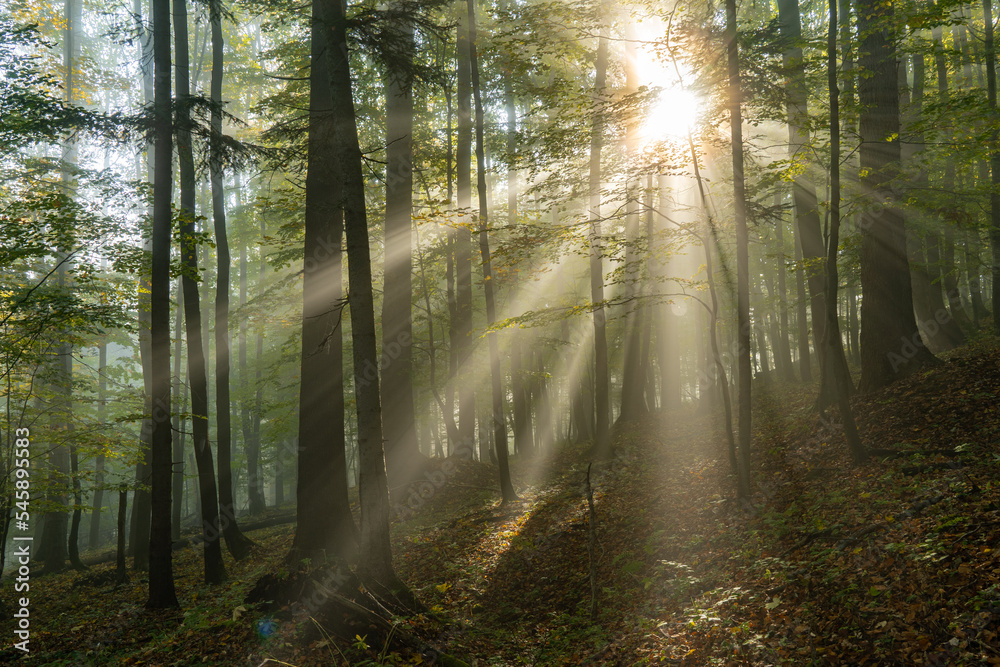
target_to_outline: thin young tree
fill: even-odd
[[[495,282],[492,269],[488,230],[488,209],[484,138],[484,117],[477,45],[477,34],[475,8],[475,0],[467,0],[471,72],[471,81],[475,104],[475,122],[479,215],[479,237],[485,295],[487,326],[491,327],[496,323]],[[505,397],[497,331],[488,333],[488,344],[491,376],[493,444],[498,461],[499,484],[503,503],[511,502],[517,499],[510,477],[508,458],[508,445],[504,407]]]
[[[230,383],[230,369],[229,311],[231,260],[228,240],[222,159],[222,89],[224,70],[224,45],[221,22],[222,14],[221,0],[209,0],[209,14],[211,27],[212,61],[210,92],[212,107],[210,114],[210,175],[213,218],[216,241],[217,275],[215,314],[217,457],[221,528],[229,552],[238,561],[249,555],[253,542],[244,536],[238,525],[233,494],[231,456],[232,442]]]
[[[589,271],[590,293],[593,312],[595,367],[595,447],[600,456],[606,456],[610,451],[610,423],[611,419],[610,384],[604,289],[601,203],[602,153],[605,129],[604,110],[601,105],[607,84],[608,52],[608,27],[602,24],[595,59],[594,106],[590,136],[588,195],[589,199]]]
[[[830,190],[829,233],[826,272],[827,289],[825,302],[826,324],[824,331],[824,345],[826,357],[824,368],[828,373],[836,365],[842,365],[845,373],[834,372],[831,380],[835,385],[836,398],[849,451],[854,463],[864,463],[868,458],[868,453],[859,435],[850,403],[851,386],[849,380],[837,312],[837,296],[839,281],[837,260],[839,249],[841,184],[840,179],[840,119],[837,59],[838,45],[838,3],[832,1],[828,3],[829,21],[827,43],[827,68],[829,103],[830,151]]]
[[[460,213],[460,223],[455,230],[453,251],[454,255],[455,290],[455,336],[453,342],[457,366],[459,427],[462,441],[458,446],[471,450],[475,439],[475,387],[468,365],[472,351],[472,251],[471,222],[468,214],[471,208],[471,171],[473,127],[471,101],[471,68],[469,30],[467,11],[462,11],[458,20],[456,52],[457,64],[457,142],[455,160],[457,205]]]
[[[733,171],[734,206],[737,246],[737,324],[738,426],[737,497],[747,503],[750,498],[751,392],[752,374],[750,354],[750,337],[752,328],[749,310],[749,243],[747,221],[742,128],[742,97],[737,38],[737,17],[735,0],[726,0],[726,26],[725,35],[727,54],[729,119],[730,124]]]
[[[202,536],[204,540],[205,583],[214,584],[221,583],[227,576],[222,556],[220,540],[220,520],[217,489],[209,435],[209,413],[207,373],[203,339],[198,281],[197,246],[195,239],[195,168],[193,154],[190,107],[191,103],[189,65],[188,26],[186,0],[173,0],[173,18],[175,46],[176,123],[178,164],[180,191],[180,209],[181,259],[183,267],[183,286],[188,367],[192,414],[192,430],[202,516]]]

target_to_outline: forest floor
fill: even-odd
[[[596,514],[596,614],[592,616],[588,513],[584,482],[590,456],[585,446],[560,446],[548,460],[513,461],[519,502],[500,507],[492,467],[464,461],[451,471],[435,471],[411,501],[414,515],[393,525],[397,570],[434,615],[399,620],[399,626],[472,665],[963,665],[1000,664],[1000,352],[994,343],[979,343],[954,353],[944,365],[854,402],[862,436],[879,454],[864,466],[851,466],[839,427],[812,410],[813,393],[796,384],[759,387],[755,400],[754,495],[749,507],[736,504],[718,417],[685,411],[653,416],[616,436],[615,458],[591,468]],[[397,653],[364,635],[353,640],[307,638],[287,616],[265,614],[243,600],[262,573],[280,571],[291,541],[291,525],[252,532],[260,548],[243,563],[228,562],[231,583],[212,588],[201,585],[200,549],[187,548],[174,553],[181,614],[152,614],[144,611],[145,583],[135,572],[130,585],[113,588],[111,563],[31,581],[31,652],[23,662],[50,665],[330,665],[433,664],[433,653]],[[1,663],[19,656],[10,647],[12,581],[2,582]]]

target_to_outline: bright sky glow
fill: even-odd
[[[649,111],[644,125],[649,138],[685,138],[696,122],[699,111],[699,101],[696,95],[688,90],[677,88],[661,91],[659,98]]]
[[[661,89],[657,100],[652,104],[642,125],[644,138],[648,141],[685,138],[696,122],[699,111],[700,101],[696,95],[683,87],[683,82],[678,80],[678,71],[666,52],[662,50],[657,51],[654,47],[662,44],[665,29],[661,20],[649,19],[637,26],[636,37],[639,42],[635,51],[635,63],[640,85]],[[685,79],[694,78],[686,76],[682,66],[681,73]]]

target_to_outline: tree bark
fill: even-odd
[[[496,322],[495,281],[493,276],[488,231],[488,210],[485,156],[484,116],[477,50],[477,37],[475,7],[476,0],[467,0],[468,11],[471,81],[475,102],[475,122],[479,209],[479,237],[484,285],[487,325],[491,328]],[[508,460],[508,445],[504,407],[505,397],[497,331],[487,334],[491,374],[493,445],[498,461],[499,484],[503,503],[518,500],[510,478]]]
[[[384,286],[382,308],[382,347],[383,355],[381,391],[382,407],[392,418],[385,421],[386,461],[392,487],[402,486],[411,481],[420,455],[416,436],[412,374],[412,238],[413,82],[409,71],[388,71],[385,75],[386,124],[386,177]],[[414,54],[413,25],[402,18],[396,28],[399,32],[398,55],[402,62],[411,63]]]
[[[172,149],[170,33],[170,6],[167,0],[151,0],[153,32],[154,123],[155,161],[153,184],[152,267],[150,283],[150,394],[152,401],[151,422],[152,518],[149,536],[149,595],[146,605],[150,609],[178,608],[172,572],[170,490],[171,460],[170,298],[171,200],[172,184]],[[122,531],[124,499],[119,500],[119,531]]]
[[[837,293],[839,284],[837,258],[839,249],[840,211],[840,129],[837,48],[838,7],[836,2],[830,1],[829,9],[828,39],[827,43],[828,71],[830,150],[830,225],[826,271],[827,287],[825,298],[826,312],[825,345],[826,362],[824,368],[831,372],[848,448],[853,461],[857,464],[864,463],[868,458],[868,453],[860,439],[850,403],[850,395],[853,390],[847,369],[837,314]]]
[[[227,230],[221,146],[222,132],[222,88],[224,68],[224,46],[221,21],[222,8],[220,0],[209,0],[212,49],[212,65],[210,93],[213,106],[211,111],[210,174],[213,218],[216,241],[217,271],[215,310],[217,455],[221,529],[229,552],[238,561],[248,556],[254,543],[242,534],[238,524],[233,493],[232,454],[232,409],[230,393],[231,353],[229,331],[229,316],[231,260]]]
[[[331,53],[337,46],[330,37],[334,19],[330,7],[340,0],[314,0],[312,9],[310,99],[303,286],[303,320],[298,445],[297,524],[293,552],[295,558],[323,559],[328,554],[352,560],[357,552],[357,531],[349,506],[344,415],[343,358],[343,330],[342,243],[344,220],[342,187],[344,171],[338,164],[338,120],[331,80]],[[377,384],[377,365],[357,365],[355,375]]]
[[[861,335],[862,375],[859,389],[864,392],[873,391],[937,361],[921,340],[913,314],[911,282],[906,247],[906,234],[902,217],[894,201],[891,183],[899,168],[900,146],[898,139],[900,128],[898,81],[895,48],[891,32],[894,18],[893,7],[869,0],[859,0],[857,7],[858,31],[861,37],[859,65],[863,73],[859,81],[859,99],[862,109],[860,120],[861,145],[860,150],[861,184],[874,199],[862,216],[861,278],[862,282]]]
[[[250,516],[255,516],[265,511],[266,507],[261,477],[259,473],[260,463],[260,451],[259,442],[254,429],[254,419],[251,415],[250,404],[251,396],[247,355],[247,317],[242,317],[239,326],[238,360],[241,391],[241,426],[247,462],[248,496]],[[240,308],[244,308],[247,302],[247,284],[249,268],[247,258],[247,244],[243,241],[240,246]],[[262,283],[258,283],[258,288],[262,287]],[[258,407],[254,415],[260,412]],[[261,360],[257,359],[258,368]]]
[[[602,24],[595,60],[594,104],[590,146],[588,191],[589,197],[589,272],[591,300],[593,311],[595,371],[595,449],[599,457],[607,456],[611,451],[610,430],[611,417],[610,390],[604,288],[601,202],[602,154],[604,140],[605,124],[603,103],[607,84],[608,52],[608,28]]]
[[[640,228],[638,211],[639,206],[640,186],[635,175],[629,174],[626,186],[624,289],[625,301],[624,331],[621,406],[618,423],[634,422],[646,414],[647,410],[643,394],[646,370],[641,358],[641,332],[645,311],[641,299],[639,259],[636,250],[640,234]],[[625,50],[625,87],[623,92],[626,96],[635,94],[639,87],[636,41],[630,31],[627,35]],[[634,160],[638,152],[639,118],[634,114],[625,119],[625,152],[628,160]]]
[[[737,17],[735,0],[726,0],[726,37],[728,68],[728,97],[733,169],[734,205],[737,245],[737,360],[739,389],[738,434],[737,498],[744,502],[749,502],[751,489],[750,470],[751,421],[751,381],[750,336],[752,327],[749,310],[749,275],[748,232],[746,216],[746,197],[744,175],[741,102],[742,98],[737,40]]]
[[[204,545],[204,571],[206,584],[219,584],[227,578],[222,556],[220,540],[220,518],[215,474],[209,438],[209,410],[206,359],[203,345],[199,287],[196,277],[198,273],[197,248],[195,241],[195,173],[190,125],[190,93],[187,16],[186,0],[173,0],[173,19],[175,43],[175,82],[177,94],[176,129],[180,187],[181,249],[186,336],[192,416],[192,428],[201,502]]]
[[[106,457],[102,446],[102,451],[96,457],[96,468],[91,519],[89,529],[88,547],[93,550],[99,546],[101,517],[103,509],[105,461]],[[99,346],[98,359],[98,392],[97,421],[102,426],[106,425],[106,406],[107,384],[106,372],[107,368],[107,345],[103,341]]]
[[[793,180],[794,214],[802,251],[809,291],[813,340],[817,356],[821,359],[820,349],[825,319],[824,298],[825,286],[823,272],[824,247],[815,187],[810,175],[798,175]],[[796,0],[779,0],[778,5],[780,35],[787,46],[782,58],[786,67],[792,70],[788,80],[786,110],[788,117],[789,152],[792,159],[800,158],[799,154],[810,144],[809,130],[802,125],[808,120],[807,92],[802,48],[801,21],[799,6]]]
[[[172,426],[173,430],[172,445],[173,466],[172,471],[172,539],[176,540],[180,539],[182,516],[182,505],[184,489],[184,438],[183,433],[186,425],[182,415],[187,402],[187,386],[182,380],[183,306],[182,280],[178,278],[177,286],[178,307],[176,311],[174,329],[175,333],[173,375],[174,388]]]
[[[474,375],[469,367],[472,349],[472,269],[471,258],[472,248],[470,211],[471,207],[471,168],[473,127],[471,105],[471,55],[467,12],[461,12],[458,20],[456,53],[457,59],[457,132],[456,165],[457,203],[461,225],[455,230],[454,253],[456,291],[455,300],[455,326],[456,374],[458,399],[459,425],[462,441],[457,446],[463,448],[472,448],[475,442],[476,420]]]
[[[389,529],[390,508],[383,443],[382,414],[377,372],[370,380],[364,369],[378,367],[371,264],[362,159],[353,100],[345,9],[339,0],[314,0],[323,6],[324,14],[331,17],[332,37],[331,48],[327,50],[330,72],[336,147],[343,187],[344,217],[348,256],[349,298],[352,328],[354,372],[359,455],[359,495],[361,510],[360,549],[362,578],[368,586],[409,606],[416,604],[410,592],[398,578],[393,568]]]
[[[994,128],[991,132],[990,151],[990,171],[991,175],[989,236],[992,254],[992,291],[991,304],[994,315],[993,324],[994,334],[1000,334],[1000,287],[1000,148],[997,144],[1000,139],[1000,132],[996,128],[998,114],[997,97],[996,50],[994,35],[992,0],[983,0],[984,16],[984,42],[986,66],[987,99]]]

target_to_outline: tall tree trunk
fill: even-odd
[[[805,271],[803,267],[803,259],[801,245],[802,234],[800,228],[796,225],[794,231],[794,257],[797,268],[795,273],[797,305],[796,311],[797,337],[800,373],[802,382],[807,383],[812,382],[811,356],[809,342],[809,329],[807,313],[807,300]]]
[[[938,216],[925,221],[924,245],[927,251],[926,257],[916,228],[906,216],[908,254],[917,260],[910,268],[914,307],[919,329],[932,351],[944,351],[965,343],[965,334],[948,312],[943,296],[941,279],[943,267],[940,255],[940,236]],[[924,150],[924,136],[917,123],[920,119],[923,101],[925,70],[923,53],[912,55],[913,88],[911,92],[907,87],[906,60],[899,63],[900,98],[904,122],[903,131],[910,135],[900,149],[903,165],[915,159],[918,153]],[[943,189],[954,191],[955,171],[954,162],[949,160],[945,167]],[[912,180],[912,187],[918,191],[930,188],[927,172],[921,169]],[[912,217],[913,223],[922,218],[919,214]],[[908,130],[914,124],[918,129],[914,132]],[[934,34],[940,37],[940,29],[935,29]]]
[[[673,314],[671,303],[663,303],[658,307],[656,316],[657,334],[657,355],[660,374],[660,409],[671,410],[679,409],[682,405],[680,346],[678,340],[679,318]],[[668,176],[661,174],[658,178],[658,203],[661,220],[669,220],[669,195]],[[665,278],[669,260],[657,259],[654,263],[656,276],[659,280],[660,290],[667,290],[668,283]],[[651,236],[650,245],[655,240]],[[659,248],[655,252],[663,252]]]
[[[795,176],[793,183],[794,216],[805,264],[805,273],[808,281],[813,339],[817,355],[821,360],[820,347],[825,319],[823,263],[824,247],[815,187],[809,174]],[[810,143],[809,131],[804,125],[808,119],[807,92],[802,48],[801,21],[799,6],[796,0],[779,0],[778,5],[780,35],[785,43],[784,66],[792,69],[787,86],[786,111],[788,118],[789,152],[792,159],[803,159],[800,154]]]
[[[172,439],[172,456],[173,460],[172,477],[172,540],[180,540],[182,517],[182,503],[184,491],[184,441],[183,434],[186,424],[181,415],[185,411],[179,407],[187,402],[187,386],[182,380],[183,304],[182,280],[178,278],[177,285],[178,306],[175,316],[174,329],[175,335],[173,369],[173,400],[174,412],[172,418],[172,426],[174,435]]]
[[[996,146],[1000,137],[1000,132],[996,128],[998,114],[997,97],[996,52],[993,21],[992,0],[983,0],[985,30],[984,37],[986,68],[987,99],[994,128],[991,132],[990,166],[991,178],[989,235],[992,253],[992,290],[991,305],[994,316],[993,323],[994,333],[1000,334],[1000,279],[1000,149]]]
[[[344,221],[342,184],[346,168],[338,167],[338,114],[331,82],[331,60],[337,44],[330,41],[331,29],[336,25],[330,7],[340,0],[314,0],[312,9],[310,97],[303,288],[303,320],[298,445],[297,524],[293,552],[298,557],[321,558],[326,552],[350,560],[356,555],[358,535],[349,506],[344,419],[343,356],[342,327],[344,302],[342,283],[342,242]],[[377,386],[377,361],[355,367],[355,375]]]
[[[977,229],[966,227],[963,231],[965,261],[964,264],[970,291],[970,300],[972,304],[973,318],[976,329],[979,329],[981,320],[989,316],[983,299],[980,274],[981,266],[979,251],[979,233]]]
[[[71,566],[75,569],[85,569],[79,558],[79,529],[82,513],[82,496],[78,465],[79,459],[74,436],[72,399],[73,367],[73,343],[67,339],[59,347],[59,360],[62,372],[59,390],[62,395],[61,416],[61,431],[66,440],[66,444],[58,444],[56,450],[67,446],[69,457],[69,470],[74,500],[67,547],[67,553]],[[65,0],[65,7],[67,22],[64,49],[66,85],[65,95],[67,103],[74,104],[80,103],[75,95],[76,89],[80,84],[76,76],[80,58],[80,48],[83,37],[82,0]],[[78,165],[78,151],[75,139],[69,139],[63,145],[63,163],[71,169]],[[68,263],[61,260],[58,275],[58,284],[61,290],[69,290]],[[64,186],[69,197],[75,196],[75,176],[67,170],[64,174]],[[59,549],[52,549],[53,565]],[[58,459],[57,452],[53,452],[53,459]],[[62,522],[58,520],[52,523],[57,526]],[[61,569],[61,562],[53,569]]]
[[[171,205],[172,180],[172,147],[170,33],[170,6],[167,0],[151,0],[152,12],[154,86],[153,123],[155,147],[155,165],[153,183],[152,266],[150,285],[150,380],[153,409],[151,413],[151,466],[152,470],[151,513],[152,520],[149,536],[149,595],[146,605],[150,609],[178,608],[172,572],[170,490],[171,458],[170,300]],[[119,531],[122,527],[121,513],[124,508],[124,499],[120,498]]]
[[[100,545],[100,528],[103,505],[105,475],[105,455],[103,446],[96,459],[96,469],[91,519],[89,529],[88,547],[93,550]],[[106,425],[107,367],[107,345],[103,340],[99,346],[98,359],[98,392],[97,421],[102,427]]]
[[[783,378],[792,383],[795,379],[794,368],[792,362],[790,342],[789,338],[790,334],[788,317],[786,257],[785,253],[784,230],[785,224],[783,219],[777,221],[775,228],[776,232],[775,243],[778,268],[777,277],[777,298],[776,307],[778,315],[778,346],[777,351],[782,360],[783,372]]]
[[[511,383],[514,441],[515,452],[530,456],[534,451],[530,406],[528,400],[521,346],[526,339],[526,335],[515,329],[511,336]],[[510,71],[504,73],[505,91],[505,104],[507,127],[506,145],[508,160],[507,183],[507,224],[512,229],[518,224],[518,173],[516,167],[516,152],[517,148],[516,127],[517,118]]]
[[[610,384],[604,289],[601,196],[602,160],[605,126],[605,110],[603,104],[607,82],[608,54],[608,27],[602,24],[595,61],[595,81],[593,118],[591,127],[588,188],[589,200],[589,272],[591,301],[593,309],[595,372],[595,405],[596,409],[595,434],[595,445],[598,456],[607,456],[611,450],[610,431],[611,416],[610,393]]]
[[[459,430],[463,441],[458,446],[471,449],[475,441],[475,423],[476,419],[474,374],[469,366],[472,349],[472,244],[469,212],[471,208],[471,169],[473,128],[471,105],[471,55],[467,11],[459,16],[456,48],[457,62],[457,138],[456,163],[457,201],[462,223],[455,231],[454,255],[456,288],[455,337],[453,344],[456,350],[459,412]]]
[[[635,174],[628,174],[626,189],[626,200],[624,286],[625,301],[624,332],[621,406],[618,421],[624,423],[635,421],[647,412],[643,394],[646,369],[641,357],[641,332],[645,310],[642,306],[640,282],[640,269],[637,249],[640,233],[639,217],[638,213],[640,185]],[[626,96],[636,94],[639,86],[636,41],[630,31],[627,35],[625,50],[625,88],[623,92]],[[625,148],[627,160],[637,162],[639,123],[638,115],[633,115],[625,121]]]
[[[487,326],[491,327],[496,323],[495,284],[493,277],[488,231],[488,211],[485,154],[484,117],[477,47],[477,37],[475,7],[476,0],[467,0],[470,44],[471,81],[475,102],[475,124],[479,209],[479,238],[484,284]],[[505,397],[497,331],[488,333],[488,344],[491,375],[493,444],[498,460],[499,482],[503,504],[517,499],[510,477],[508,462],[508,446],[504,407]]]
[[[749,310],[749,245],[746,215],[746,197],[744,175],[741,102],[742,98],[737,40],[737,17],[735,0],[726,0],[726,40],[728,60],[728,96],[733,168],[734,204],[737,244],[737,361],[739,390],[738,413],[738,472],[737,497],[744,502],[749,502],[751,489],[750,470],[751,420],[751,381],[750,336],[752,327]]]
[[[140,452],[136,467],[135,486],[129,534],[129,551],[133,557],[133,567],[137,570],[146,570],[149,566],[150,522],[150,504],[149,471],[152,430],[152,385],[150,320],[151,314],[150,295],[151,291],[150,276],[140,274],[138,294],[138,327],[139,347],[144,387],[144,414],[140,434]],[[142,70],[144,99],[147,109],[154,104],[154,90],[153,61],[155,57],[153,42],[155,38],[154,33],[147,30],[141,20],[142,8],[140,0],[134,0],[133,10],[141,44],[139,56]],[[147,181],[154,183],[155,192],[156,153],[155,141],[146,144],[146,159]],[[152,251],[151,239],[144,239],[144,251]],[[155,206],[147,207],[147,213],[151,218],[155,216]],[[168,87],[166,101],[169,106],[170,95]],[[169,69],[169,44],[166,65]],[[169,22],[166,38],[169,42]],[[169,289],[168,285],[168,304],[169,308]]]
[[[413,95],[412,74],[402,69],[385,73],[386,127],[386,177],[384,286],[382,308],[382,356],[387,362],[382,367],[381,398],[384,411],[393,417],[384,423],[387,469],[393,487],[401,486],[412,480],[416,464],[420,456],[416,435],[412,378],[412,225]],[[398,44],[400,63],[411,63],[414,51],[413,25],[402,18],[397,28],[401,40]]]
[[[383,443],[382,417],[378,374],[369,380],[365,369],[378,367],[371,264],[362,159],[354,107],[348,48],[346,7],[338,0],[315,0],[331,18],[332,36],[331,48],[327,50],[329,60],[336,149],[343,189],[344,219],[348,254],[350,306],[352,329],[356,408],[358,422],[361,573],[368,587],[398,600],[406,606],[416,606],[416,601],[394,572],[389,534],[390,509]]]
[[[243,535],[238,525],[233,494],[232,453],[232,410],[230,392],[230,358],[229,317],[231,258],[228,242],[222,160],[222,89],[224,66],[224,46],[221,21],[222,17],[221,0],[209,0],[212,49],[212,65],[210,91],[213,106],[211,111],[210,172],[212,206],[217,258],[217,275],[215,311],[217,455],[221,528],[229,552],[238,562],[249,555],[253,542]]]
[[[242,317],[239,326],[238,360],[241,391],[241,427],[247,461],[248,497],[250,515],[257,515],[265,511],[266,507],[261,478],[259,473],[260,461],[260,452],[259,443],[255,437],[254,424],[250,408],[250,386],[248,374],[247,347],[247,317]],[[247,244],[242,242],[240,248],[240,306],[242,311],[247,302],[247,285],[248,277]],[[259,282],[258,287],[263,287]]]
[[[183,285],[188,368],[192,415],[192,428],[202,510],[202,535],[204,539],[204,571],[206,584],[222,583],[227,577],[222,557],[220,539],[220,519],[216,481],[209,437],[209,415],[208,386],[198,280],[197,246],[195,242],[195,172],[191,131],[187,12],[186,0],[173,0],[173,9],[175,48],[175,66],[177,141],[180,191],[181,243],[181,259],[184,270]]]
[[[718,293],[716,288],[712,246],[717,244],[716,228],[712,217],[693,139],[690,131],[687,136],[694,174],[698,188],[700,203],[706,220],[701,239],[705,257],[705,269],[711,304],[706,305],[707,335],[710,350],[711,366],[708,361],[700,375],[705,380],[699,388],[702,405],[710,405],[710,397],[714,388],[720,385],[724,408],[725,429],[727,437],[728,455],[731,472],[739,474],[740,468],[733,428],[732,410],[729,381],[718,341],[718,322],[719,302]]]
[[[255,344],[255,391],[254,406],[252,418],[252,436],[253,448],[259,456],[261,452],[261,428],[263,404],[263,342],[264,330],[262,325],[258,325]],[[266,258],[262,247],[260,252],[258,276],[258,289],[263,290],[264,281],[266,273]],[[258,486],[262,511],[265,505],[263,480],[258,476]],[[260,234],[262,240],[266,237],[265,221],[262,216],[260,223]],[[276,466],[280,463],[280,454],[275,456]],[[280,475],[276,474],[275,482],[276,488]],[[342,284],[342,280],[337,282],[338,286]],[[341,387],[343,384],[342,373],[341,375]]]
[[[837,312],[837,293],[839,284],[837,258],[839,249],[840,211],[841,188],[840,183],[840,126],[837,51],[838,5],[831,0],[829,7],[828,39],[827,43],[830,141],[830,224],[826,273],[827,283],[826,300],[825,353],[827,357],[824,368],[831,372],[848,448],[854,462],[859,464],[868,460],[868,454],[859,436],[850,403],[850,394],[853,390],[846,365]],[[844,373],[832,371],[842,366]]]
[[[861,312],[862,391],[873,391],[936,361],[921,339],[913,314],[911,285],[903,220],[895,204],[891,187],[892,178],[898,173],[900,157],[899,130],[899,98],[895,48],[892,34],[894,17],[892,6],[869,0],[857,0],[858,31],[861,36],[859,65],[863,73],[859,81],[861,147],[860,152],[861,184],[878,203],[878,207],[864,213],[862,217],[861,278],[864,297]]]

